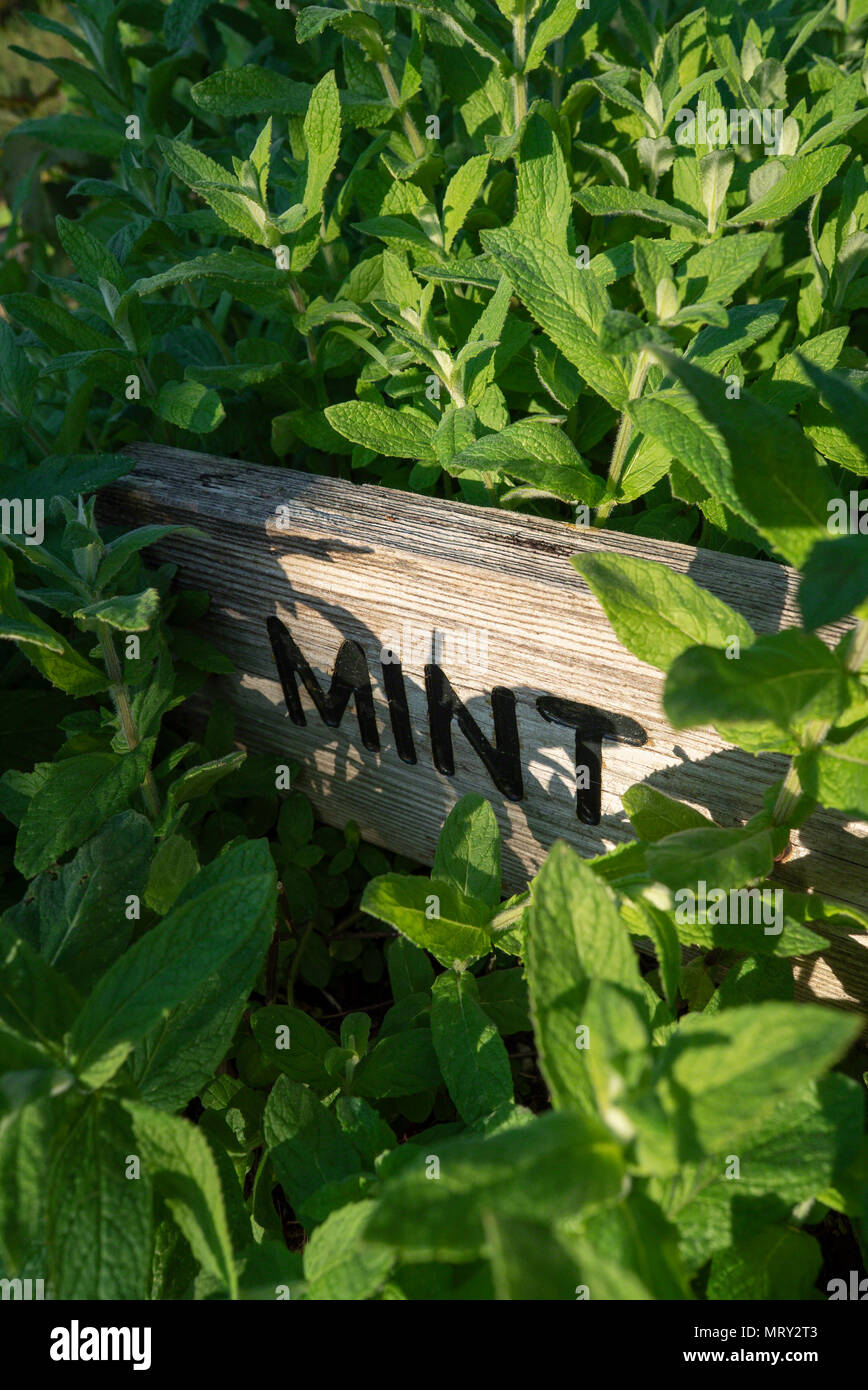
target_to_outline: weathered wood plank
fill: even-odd
[[[156,553],[179,564],[184,583],[210,591],[213,605],[204,628],[237,663],[237,675],[220,681],[236,707],[240,740],[248,748],[302,761],[305,790],[325,820],[340,825],[351,816],[373,842],[430,862],[443,819],[459,796],[474,790],[490,797],[505,837],[505,883],[514,890],[524,885],[556,838],[565,838],[589,855],[633,837],[619,798],[630,785],[645,781],[733,825],[759,810],[763,790],[783,772],[783,758],[755,757],[724,744],[710,728],[673,733],[661,711],[662,675],[621,647],[594,596],[568,562],[579,551],[608,551],[658,561],[690,576],[743,614],[762,633],[798,623],[795,574],[785,567],[630,535],[596,530],[183,451],[139,445],[135,471],[103,494],[103,513],[115,521],[195,523],[210,536],[210,544],[176,537],[160,544]],[[360,644],[370,670],[376,748],[365,747],[352,698],[338,727],[326,727],[299,681],[303,727],[290,720],[265,621],[278,618],[327,692],[343,640]],[[816,889],[857,907],[868,903],[868,826],[820,810],[796,838],[793,857],[777,871],[782,885]],[[445,716],[433,749],[424,667],[438,666],[486,738],[493,742],[493,689],[513,695],[520,748],[521,798],[509,784],[516,762],[505,752],[490,759],[500,790],[461,730]],[[837,932],[833,951],[797,967],[797,992],[865,1007],[868,1000],[868,936]],[[632,741],[603,741],[599,824],[585,823],[577,816],[575,732],[551,720],[558,700],[590,707],[608,717],[608,731]],[[399,686],[392,686],[392,721],[385,684],[403,676],[407,721],[403,721]],[[400,643],[400,669],[380,655]],[[436,770],[448,757],[451,740],[453,774]],[[594,811],[585,793],[581,814]]]

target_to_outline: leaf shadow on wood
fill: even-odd
[[[713,594],[741,614],[760,633],[776,632],[780,629],[788,600],[791,596],[791,576],[783,566],[771,562],[746,561],[753,569],[752,582],[748,582],[747,576],[741,574],[734,583],[732,573],[728,570],[723,574],[718,552],[702,549],[696,549],[685,572],[696,583]]]

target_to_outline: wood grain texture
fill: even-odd
[[[615,532],[596,530],[152,445],[137,445],[135,471],[100,494],[103,517],[127,523],[195,523],[210,542],[174,537],[155,547],[160,558],[177,562],[184,585],[209,590],[213,605],[202,629],[236,662],[237,674],[216,682],[235,704],[240,745],[303,764],[302,786],[325,821],[339,825],[352,817],[370,841],[430,863],[444,818],[460,795],[479,791],[492,801],[504,836],[504,883],[513,891],[523,887],[557,837],[590,856],[634,837],[619,798],[633,783],[646,782],[701,809],[723,825],[741,824],[760,807],[762,793],[786,768],[785,758],[749,755],[726,744],[710,728],[674,733],[661,713],[662,674],[621,647],[593,594],[568,562],[573,553],[602,551],[659,561],[689,576],[736,609],[761,633],[798,623],[794,573],[783,566]],[[491,690],[497,685],[514,691],[522,759],[524,799],[511,802],[498,793],[477,755],[453,723],[454,776],[444,776],[432,764],[423,671],[435,634],[441,636],[440,666],[486,736],[492,738]],[[363,748],[352,699],[338,729],[326,728],[300,685],[306,726],[289,721],[265,625],[272,615],[283,620],[326,690],[342,639],[359,641],[368,658],[380,739],[379,753]],[[862,909],[868,904],[868,826],[821,809],[809,820],[777,875],[784,886],[817,890]],[[602,818],[597,826],[581,824],[576,815],[574,733],[544,720],[535,702],[546,695],[574,701],[635,720],[648,734],[643,747],[603,743]],[[868,1011],[868,935],[826,925],[822,930],[836,938],[826,955],[796,964],[796,992]],[[383,688],[380,653],[410,627],[414,651],[400,653],[418,762],[411,767],[398,758]]]

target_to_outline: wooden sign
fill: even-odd
[[[151,445],[139,445],[135,470],[104,493],[103,513],[118,522],[196,524],[210,541],[173,537],[156,546],[158,556],[178,562],[183,584],[210,591],[213,606],[202,628],[236,663],[237,673],[219,680],[234,705],[241,746],[303,764],[301,785],[324,820],[339,825],[352,817],[372,842],[430,863],[445,816],[460,796],[477,791],[492,801],[504,838],[504,884],[515,892],[524,886],[558,837],[590,856],[634,837],[619,798],[628,787],[643,781],[698,807],[723,824],[741,824],[760,807],[762,793],[786,768],[782,757],[749,755],[724,743],[710,728],[674,733],[661,713],[662,675],[622,647],[594,596],[568,561],[577,552],[604,551],[659,561],[691,577],[741,613],[761,633],[798,623],[794,572],[773,564],[689,547]],[[868,826],[819,810],[796,838],[793,855],[777,874],[783,886],[820,891],[862,908],[868,901]],[[825,927],[836,939],[824,958],[797,963],[797,991],[865,1006],[868,999],[868,938]],[[576,766],[590,768],[588,785],[577,788]]]

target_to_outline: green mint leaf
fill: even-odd
[[[864,606],[868,597],[868,545],[862,535],[854,535],[821,539],[812,550],[806,562],[799,590],[799,603],[805,624],[811,630],[836,621]]]
[[[722,648],[736,636],[742,647],[749,647],[754,639],[753,631],[743,617],[688,577],[661,565],[633,557],[599,553],[573,556],[571,562],[585,580],[601,604],[620,641],[640,659],[665,671],[686,648],[702,642]]]
[[[440,1178],[433,1182],[426,1177],[424,1147],[404,1172],[385,1185],[365,1231],[368,1239],[395,1247],[413,1260],[466,1260],[481,1256],[487,1243],[486,1211],[506,1221],[520,1220],[550,1223],[572,1217],[618,1196],[624,1173],[618,1145],[593,1120],[560,1114],[546,1114],[531,1122],[489,1137],[453,1140],[439,1147]]]
[[[169,790],[168,804],[173,809],[194,799],[205,795],[222,780],[240,769],[246,758],[246,753],[239,750],[189,769],[174,780]]]
[[[156,589],[150,588],[137,594],[117,596],[90,604],[76,610],[74,617],[84,625],[96,627],[100,623],[123,632],[145,632],[153,625],[159,611],[159,595]]]
[[[699,879],[724,890],[741,887],[751,881],[764,878],[771,870],[774,860],[772,831],[709,826],[677,832],[649,846],[646,857],[649,876],[675,891],[695,887]]]
[[[237,1297],[237,1276],[220,1173],[207,1139],[201,1129],[188,1121],[134,1102],[125,1101],[124,1106],[132,1119],[136,1141],[141,1153],[143,1170],[153,1182],[201,1266],[216,1278],[231,1298]]]
[[[162,386],[154,403],[154,410],[160,418],[182,429],[198,434],[211,433],[225,418],[225,410],[216,392],[207,388],[197,381],[187,380],[179,382],[168,382]]]
[[[391,925],[416,944],[431,952],[443,965],[452,966],[454,962],[475,960],[491,951],[491,939],[488,927],[492,909],[483,902],[465,895],[449,880],[434,877],[427,879],[396,874],[387,874],[371,880],[365,888],[361,905],[363,911]]]
[[[6,321],[0,321],[0,396],[12,404],[21,416],[28,417],[33,403],[38,375],[38,370],[30,364],[24,351],[18,343],[11,327]]]
[[[387,50],[381,25],[373,16],[357,11],[339,10],[318,5],[311,5],[302,10],[297,16],[295,35],[297,43],[306,43],[329,27],[357,43],[374,63],[384,63],[387,59]]]
[[[794,1005],[770,1002],[723,1011],[711,1018],[696,1013],[688,1015],[662,1049],[655,1071],[655,1090],[683,1160],[734,1150],[729,1147],[752,1135],[778,1104],[799,1093],[805,1085],[842,1056],[859,1031],[859,1020],[840,1012],[811,1005]]]
[[[707,235],[707,228],[697,217],[643,192],[615,186],[608,187],[592,186],[578,191],[575,196],[581,207],[593,217],[601,217],[617,215],[631,215],[666,223],[688,231],[697,240],[704,240]]]
[[[501,892],[500,866],[501,844],[499,828],[491,804],[478,794],[471,794],[462,798],[451,810],[440,833],[432,870],[432,877],[448,880],[467,897],[478,899],[493,909],[499,904]]]
[[[109,819],[94,836],[82,845],[68,865],[42,873],[32,882],[29,891],[39,917],[38,939],[40,952],[51,965],[57,967],[76,988],[87,991],[96,975],[107,968],[127,949],[135,922],[127,917],[131,897],[142,897],[153,850],[153,829],[145,817],[133,811],[123,811]]]
[[[470,157],[454,174],[447,185],[443,197],[443,229],[445,250],[449,252],[470,211],[480,194],[488,171],[489,159],[487,153]]]
[[[443,465],[449,472],[462,477],[483,478],[492,472],[501,473],[543,489],[567,501],[578,500],[596,503],[602,494],[603,484],[588,468],[563,431],[554,425],[527,418],[466,444]]]
[[[516,231],[541,243],[551,243],[563,251],[567,250],[567,232],[570,222],[572,204],[568,174],[558,139],[551,127],[537,112],[529,115],[523,131],[517,162],[517,209],[514,227]]]
[[[124,754],[97,752],[71,757],[52,764],[44,782],[30,801],[19,828],[15,858],[16,867],[28,878],[45,869],[69,850],[81,844],[109,818],[125,808],[129,799],[143,781],[150,757],[150,749],[141,745],[135,751]]]
[[[302,1010],[286,1006],[271,1005],[251,1013],[251,1029],[266,1061],[294,1080],[305,1083],[322,1093],[330,1088],[330,1080],[325,1070],[325,1057],[335,1044],[332,1035]]]
[[[689,293],[695,286],[695,293],[691,297],[726,303],[741,285],[754,274],[773,244],[774,236],[769,232],[754,232],[716,241],[695,251],[686,259],[680,273],[686,282]]]
[[[6,924],[0,927],[0,1021],[4,1029],[32,1041],[51,1053],[53,1044],[59,1044],[78,1011],[78,998],[71,986],[32,946]]]
[[[52,1265],[51,1287],[55,1297],[98,1300],[139,1300],[148,1297],[152,1239],[152,1176],[145,1163],[136,1181],[125,1176],[130,1154],[140,1154],[129,1117],[115,1101],[91,1098],[79,1109],[53,1152],[47,1187],[47,1216]]]
[[[770,721],[788,733],[810,719],[833,721],[844,707],[847,697],[844,671],[838,659],[820,639],[797,629],[759,637],[736,659],[731,659],[718,649],[699,645],[680,654],[668,671],[663,703],[666,716],[675,728]]]
[[[707,1291],[709,1299],[765,1299],[772,1296],[796,1300],[811,1298],[823,1261],[822,1253],[816,1241],[806,1233],[784,1227],[773,1227],[735,1242],[730,1249],[716,1253],[711,1262]]]
[[[297,1210],[325,1184],[353,1176],[361,1171],[360,1157],[349,1137],[345,1134],[333,1109],[327,1109],[310,1090],[286,1076],[280,1076],[271,1091],[264,1112],[264,1134],[274,1172],[292,1206]]]
[[[123,570],[131,558],[142,550],[170,535],[177,535],[200,540],[205,539],[205,533],[194,527],[163,525],[149,525],[132,530],[107,545],[103,553],[94,583],[96,589],[101,590],[107,588]]]
[[[275,873],[265,843],[253,841],[229,850],[206,866],[186,888],[167,917],[132,946],[99,981],[78,1018],[69,1041],[78,1072],[84,1083],[99,1087],[113,1075],[134,1046],[161,1017],[188,998],[209,974],[219,971],[248,938],[254,938],[261,960],[271,936],[275,895]]]
[[[200,868],[195,848],[189,840],[178,834],[173,834],[159,844],[151,864],[144,896],[145,903],[162,916],[168,912],[181,892],[196,874]]]
[[[739,226],[757,221],[768,223],[786,217],[802,204],[822,190],[834,177],[849,152],[847,146],[840,145],[802,155],[791,164],[771,189],[728,220],[727,226]]]
[[[416,409],[394,410],[370,401],[349,401],[326,408],[325,415],[329,424],[340,434],[356,443],[388,457],[413,458],[433,463],[434,457],[431,441],[436,428],[428,417]]]
[[[707,816],[690,806],[671,798],[650,785],[642,783],[633,785],[622,796],[622,805],[638,837],[646,841],[657,841],[680,830],[700,828],[710,823]]]
[[[610,891],[574,851],[561,844],[554,847],[534,883],[529,916],[527,972],[532,1014],[542,1070],[555,1108],[593,1110],[595,1091],[589,1053],[600,1044],[592,1029],[589,1049],[581,1046],[580,1028],[589,1026],[585,1015],[590,981],[615,985],[628,997],[641,998],[639,969],[633,947]]]
[[[497,1029],[480,1006],[476,982],[470,974],[445,971],[435,982],[432,994],[431,1035],[441,1071],[451,1098],[462,1119],[469,1125],[510,1106],[513,1101],[513,1084],[508,1055]]]
[[[396,1003],[410,995],[429,992],[434,979],[434,972],[425,952],[405,937],[398,937],[387,945],[385,953],[392,995]]]
[[[296,274],[309,264],[316,252],[319,242],[324,190],[337,161],[340,146],[341,110],[334,73],[328,71],[313,90],[304,120],[303,128],[307,151],[307,169],[301,209],[307,220],[293,241],[290,259],[290,269]],[[277,222],[281,232],[293,230],[292,224]]]
[[[358,1301],[374,1297],[386,1278],[394,1262],[394,1254],[388,1248],[380,1247],[364,1240],[364,1229],[375,1207],[374,1201],[351,1202],[330,1214],[314,1231],[304,1250],[304,1274],[308,1284],[306,1295],[307,1299],[335,1301]]]
[[[825,533],[831,482],[816,466],[813,448],[794,420],[742,391],[738,399],[727,399],[724,383],[671,352],[656,347],[651,349],[664,366],[693,396],[704,418],[718,430],[725,443],[731,467],[731,481],[744,514],[790,563],[797,567],[804,563],[814,543]],[[753,462],[754,453],[761,454],[765,464],[760,474]],[[751,438],[751,451],[744,450],[744,438]],[[688,467],[690,461],[686,454],[681,458]]]
[[[379,1039],[357,1066],[352,1077],[353,1090],[360,1096],[378,1099],[407,1096],[434,1089],[442,1082],[441,1069],[430,1031],[424,1027],[411,1029]]]
[[[500,229],[481,232],[483,246],[509,281],[533,317],[559,350],[578,370],[584,380],[617,409],[622,408],[627,396],[627,384],[623,372],[599,346],[598,333],[609,304],[597,278],[580,269],[565,252],[511,229]]]
[[[623,1201],[591,1214],[581,1225],[569,1243],[581,1268],[581,1281],[590,1289],[592,1298],[683,1299],[689,1297],[687,1278],[680,1253],[677,1228],[666,1218],[658,1205],[637,1185]]]
[[[868,816],[868,728],[864,728],[841,742],[828,741],[814,753],[803,753],[796,761],[802,788],[805,793],[825,805],[861,818]]]

